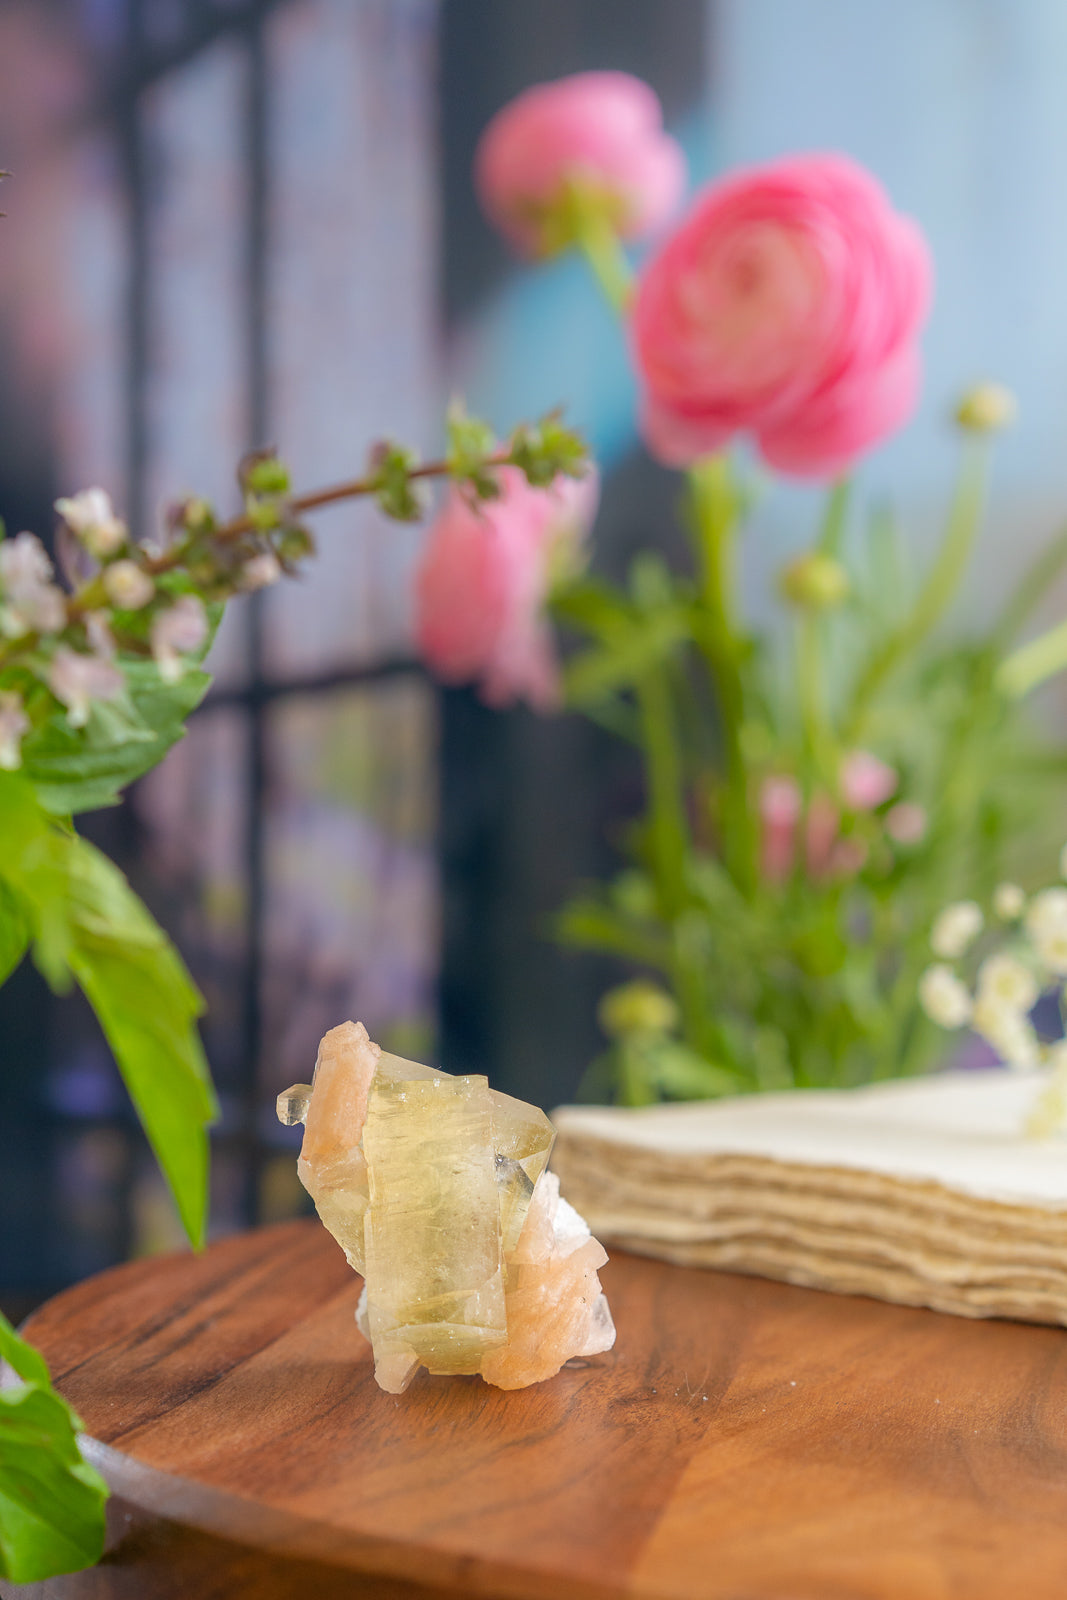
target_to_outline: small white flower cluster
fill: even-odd
[[[113,699],[123,692],[125,679],[117,663],[111,613],[105,609],[87,610],[60,588],[52,562],[38,537],[25,531],[10,539],[0,537],[0,645],[8,640],[7,654],[26,650],[26,663],[67,709],[68,724],[77,729],[86,725],[93,701]],[[127,525],[115,514],[108,494],[98,487],[55,502],[68,533],[86,553],[100,603],[119,612],[137,612],[156,600],[158,607],[148,626],[148,642],[163,680],[173,682],[182,674],[184,657],[199,650],[208,638],[208,621],[202,601],[194,594],[166,597],[142,562],[146,551],[131,547]],[[14,688],[0,691],[0,770],[16,770],[22,763],[22,742],[32,726],[22,695]],[[255,589],[271,582],[281,572],[275,556],[267,553],[248,563],[241,586]]]
[[[1051,1066],[1053,1074],[1038,1101],[1028,1129],[1047,1134],[1067,1120],[1067,1038],[1048,1045],[1040,1040],[1029,1016],[1041,992],[1064,986],[1067,979],[1067,888],[1059,884],[1036,893],[1029,900],[1018,884],[1000,883],[993,894],[993,911],[1010,946],[992,951],[978,964],[973,990],[951,964],[967,955],[986,926],[981,908],[973,901],[960,901],[945,908],[935,920],[930,937],[932,952],[943,959],[925,969],[919,983],[919,1001],[930,1019],[947,1030],[969,1025],[991,1045],[1003,1062],[1017,1069]],[[1061,875],[1067,879],[1067,845],[1060,856]]]

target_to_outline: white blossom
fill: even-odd
[[[126,542],[128,535],[125,523],[115,516],[110,498],[102,488],[92,488],[55,502],[55,508],[70,529],[95,557],[102,559],[115,554]]]
[[[1006,921],[1016,920],[1023,912],[1025,905],[1025,894],[1021,887],[1011,882],[1003,882],[994,889],[993,904],[997,916]]]
[[[197,597],[190,595],[181,595],[165,610],[159,612],[152,622],[150,637],[152,651],[162,678],[167,682],[175,682],[180,678],[183,668],[181,657],[201,648],[208,636],[208,624],[203,605]]]
[[[0,770],[13,771],[21,766],[21,739],[29,731],[31,724],[24,710],[22,700],[18,693],[11,691],[0,691]]]
[[[1033,1137],[1047,1137],[1061,1128],[1067,1120],[1067,1039],[1061,1039],[1047,1049],[1046,1062],[1051,1071],[1048,1078],[1031,1111],[1026,1123],[1026,1132]]]
[[[0,630],[9,637],[18,638],[29,632],[56,632],[62,628],[66,620],[65,598],[61,590],[53,583],[54,568],[41,542],[32,533],[22,532],[13,539],[0,540],[0,590],[4,599],[0,611]]]
[[[977,983],[979,1001],[989,998],[1024,1015],[1030,1012],[1038,997],[1038,984],[1029,969],[1019,959],[1003,952],[990,955],[979,968]]]
[[[280,578],[282,569],[278,560],[272,551],[264,551],[252,557],[242,566],[238,579],[238,587],[248,593],[273,584]]]
[[[60,645],[51,660],[48,676],[49,688],[68,709],[68,721],[72,727],[83,727],[88,719],[91,700],[109,700],[120,693],[124,685],[123,674],[112,662],[99,656],[77,652],[65,645]]]
[[[983,927],[983,916],[979,907],[974,901],[961,901],[945,907],[935,920],[931,933],[930,942],[935,954],[947,959],[955,959],[962,955],[977,936]]]
[[[919,997],[921,1005],[930,1019],[940,1026],[949,1029],[959,1028],[970,1020],[972,1008],[971,996],[966,986],[947,965],[935,964],[926,969],[919,982]]]
[[[973,1008],[972,1025],[998,1053],[1005,1063],[1015,1068],[1028,1068],[1038,1065],[1040,1058],[1040,1047],[1037,1036],[1029,1022],[1016,1006],[1007,1004],[995,993],[980,994]]]
[[[1053,887],[1041,891],[1032,898],[1026,910],[1025,925],[1028,933],[1036,939],[1044,934],[1067,932],[1067,888]]]
[[[127,558],[114,562],[104,569],[102,579],[108,598],[116,608],[127,610],[140,610],[154,597],[155,586],[151,577],[134,561]]]
[[[103,611],[92,611],[85,614],[84,623],[91,651],[97,656],[106,660],[112,660],[116,653],[116,645],[109,626],[108,614]]]
[[[1067,929],[1052,927],[1031,934],[1033,948],[1040,962],[1047,968],[1049,972],[1058,976],[1067,976]]]

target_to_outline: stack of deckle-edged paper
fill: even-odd
[[[846,1293],[859,1293],[973,1317],[994,1316],[1067,1324],[1067,1135],[1037,1141],[1021,1131],[1042,1083],[1038,1075],[998,1071],[953,1073],[850,1090],[812,1090],[644,1108],[564,1107],[553,1114],[558,1133],[553,1163],[565,1194],[602,1240],[678,1263],[743,1272]]]

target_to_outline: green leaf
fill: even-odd
[[[88,842],[63,829],[38,807],[29,780],[17,773],[0,775],[0,878],[22,907],[33,934],[37,963],[56,988],[72,973],[96,1013],[176,1203],[185,1229],[195,1246],[203,1241],[207,1200],[207,1128],[217,1109],[195,1022],[203,1004],[176,951],[115,866]]]
[[[0,1576],[14,1583],[38,1582],[93,1565],[103,1553],[105,1530],[104,1505],[109,1493],[104,1479],[82,1458],[76,1436],[81,1423],[69,1405],[52,1389],[46,1365],[38,1353],[18,1336],[0,1313],[0,1356],[22,1381],[0,1390]]]
[[[624,687],[630,687],[646,677],[650,669],[669,659],[690,633],[688,619],[683,608],[671,608],[631,622],[597,647],[580,653],[567,663],[564,672],[566,698],[571,705],[581,709]]]
[[[195,1022],[203,1003],[176,951],[116,867],[85,840],[71,840],[71,884],[73,940],[69,965],[93,1008],[112,1049],[147,1136],[174,1197],[185,1230],[195,1246],[203,1242],[206,1220],[208,1157],[207,1127],[216,1115],[216,1103]]]
[[[23,770],[33,783],[41,805],[54,815],[67,816],[117,803],[124,787],[159,763],[170,748],[184,735],[184,721],[200,702],[211,682],[210,675],[191,667],[174,684],[165,684],[153,662],[133,657],[119,661],[127,682],[127,695],[121,703],[94,702],[85,728],[73,729],[60,709],[22,743]]]
[[[7,979],[19,964],[29,945],[30,935],[29,925],[15,896],[0,881],[0,985]]]

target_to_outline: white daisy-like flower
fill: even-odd
[[[1001,952],[989,956],[982,964],[978,972],[977,987],[979,999],[990,998],[1023,1015],[1028,1014],[1038,998],[1039,987],[1031,971],[1014,956]]]
[[[1041,1057],[1040,1045],[1036,1033],[1025,1016],[1014,1006],[1006,1004],[996,995],[988,992],[979,996],[973,1007],[972,1026],[995,1049],[1006,1064],[1017,1069],[1026,1069],[1038,1065]]]
[[[1026,909],[1024,924],[1028,933],[1035,939],[1045,934],[1067,932],[1067,886],[1044,889],[1032,897]]]
[[[950,961],[962,955],[982,930],[984,920],[980,907],[974,901],[960,901],[945,907],[934,921],[930,941],[934,953]]]
[[[927,968],[920,979],[918,989],[920,1002],[928,1017],[938,1025],[947,1029],[959,1028],[971,1020],[972,1002],[970,992],[948,965],[936,964]]]
[[[1025,907],[1026,899],[1023,889],[1015,883],[1003,882],[995,888],[993,896],[993,906],[997,916],[1005,921],[1013,921],[1019,918]]]
[[[1032,945],[1039,960],[1052,974],[1059,976],[1067,976],[1067,928],[1050,927],[1031,934]]]

